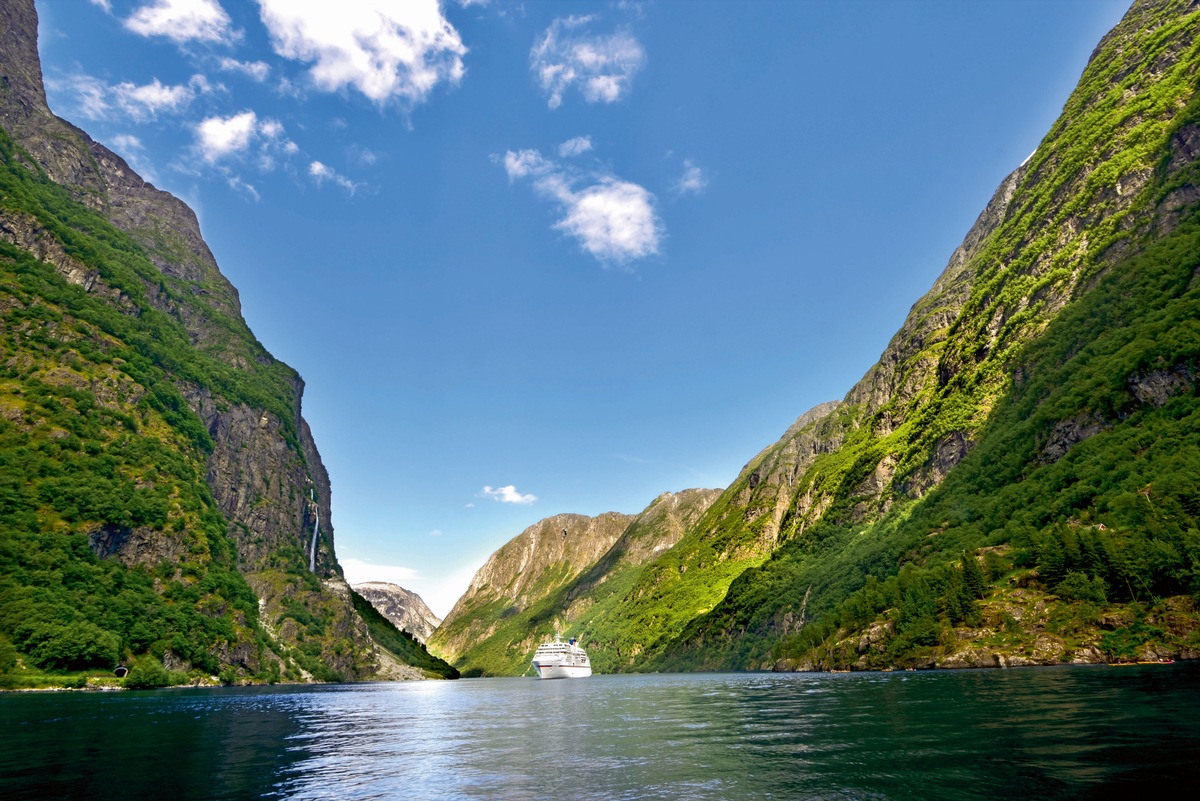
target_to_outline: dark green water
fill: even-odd
[[[341,686],[106,693],[7,694],[0,698],[0,799],[227,799],[254,798],[339,799],[546,799],[801,799],[1124,798],[1140,790],[1190,796],[1200,780],[1200,665],[914,673],[815,675],[734,674],[599,676],[584,680],[497,679]]]

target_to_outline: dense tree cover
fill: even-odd
[[[66,280],[56,267],[0,238],[0,672],[6,685],[60,681],[53,674],[74,671],[110,671],[118,662],[133,666],[130,683],[146,687],[184,674],[164,672],[163,661],[227,680],[309,675],[334,681],[341,676],[322,662],[327,650],[353,648],[343,632],[323,631],[332,611],[306,594],[309,612],[297,635],[312,634],[301,647],[278,643],[260,627],[256,596],[237,568],[235,547],[205,481],[206,461],[214,442],[181,393],[181,387],[206,387],[220,403],[241,403],[273,413],[302,464],[295,410],[296,374],[266,353],[216,287],[199,288],[160,273],[142,247],[44,176],[0,129],[0,212],[49,246],[52,260],[93,271],[99,282],[89,288]],[[275,566],[286,575],[307,575],[305,555],[297,549]],[[203,319],[207,336],[194,343],[180,319]],[[320,582],[308,595],[321,595]],[[169,232],[159,237],[170,248]]]

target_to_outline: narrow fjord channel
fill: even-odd
[[[846,674],[714,674],[597,676],[587,680],[481,679],[463,681],[80,694],[26,693],[0,697],[0,795],[7,799],[85,798],[492,799],[764,799],[1097,798],[1146,787],[1168,790],[1200,779],[1200,665]]]

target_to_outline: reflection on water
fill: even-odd
[[[269,688],[98,694],[10,694],[0,698],[0,798],[344,799],[431,798],[541,799],[557,795],[580,799],[746,799],[1091,798],[1122,794],[1136,787],[1179,788],[1200,778],[1200,664],[1167,667],[1042,669],[1011,671],[814,675],[722,674],[593,677],[586,680],[491,679],[300,688]]]

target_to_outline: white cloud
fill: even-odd
[[[194,90],[188,85],[165,86],[156,78],[149,84],[139,86],[129,82],[124,82],[112,87],[112,94],[118,106],[135,122],[140,122],[155,119],[159,112],[179,112],[187,108],[195,96]]]
[[[114,135],[108,143],[113,151],[117,153],[145,180],[154,184],[159,183],[155,165],[148,159],[145,148],[142,142],[137,136],[128,133]]]
[[[645,53],[640,43],[628,32],[620,31],[605,35],[591,35],[581,31],[595,20],[593,16],[577,17],[557,18],[531,50],[531,67],[541,87],[548,94],[548,106],[553,109],[561,105],[564,94],[572,87],[578,88],[588,103],[614,103],[628,93],[633,77],[645,62]]]
[[[227,174],[226,179],[228,186],[232,189],[242,193],[256,202],[262,198],[254,186],[243,180],[239,175],[233,174]]]
[[[128,134],[119,134],[113,137],[112,142],[113,146],[124,152],[131,152],[140,151],[144,149],[142,142],[137,136]]]
[[[110,0],[90,0],[92,4],[97,6],[109,13],[111,13],[111,7]]]
[[[102,81],[91,76],[77,74],[61,79],[46,79],[46,86],[54,94],[61,93],[73,95],[75,104],[74,111],[84,118],[96,120],[106,118],[111,110],[109,101],[110,87]]]
[[[708,181],[707,177],[700,168],[689,160],[684,160],[684,172],[676,186],[676,190],[679,195],[700,193],[707,187]]]
[[[214,116],[205,119],[195,127],[197,149],[206,162],[214,163],[228,157],[240,155],[258,146],[259,165],[264,171],[274,167],[274,154],[295,155],[299,149],[291,140],[287,139],[282,124],[273,119],[260,119],[252,109],[227,117]]]
[[[246,62],[228,57],[222,57],[218,63],[221,70],[228,72],[235,72],[243,74],[255,81],[260,83],[266,80],[270,72],[270,66],[262,61]]]
[[[97,78],[84,75],[76,75],[49,81],[48,86],[54,91],[74,95],[75,111],[84,118],[101,120],[115,118],[118,114],[125,120],[139,123],[154,120],[162,113],[178,114],[186,111],[197,95],[212,92],[213,88],[204,76],[196,74],[186,84],[166,85],[156,78],[149,83],[141,85],[126,81],[111,87]]]
[[[224,118],[217,116],[207,118],[196,126],[197,145],[204,159],[209,162],[215,162],[227,156],[247,150],[255,136],[259,133],[260,127],[256,113],[250,109],[239,114]]]
[[[302,3],[295,0],[259,0],[262,20],[269,32],[274,49],[280,56],[312,64],[309,74],[314,85],[329,92],[350,86],[379,104],[395,100],[409,107],[425,100],[440,82],[458,83],[466,72],[461,58],[467,51],[458,33],[442,15],[437,0],[345,0]]]
[[[536,174],[541,174],[554,169],[554,164],[546,160],[537,150],[529,149],[515,152],[507,151],[503,159],[503,163],[507,174],[510,180]]]
[[[326,181],[330,181],[346,189],[347,189],[352,195],[359,186],[352,181],[321,162],[315,160],[310,163],[308,173],[319,186]]]
[[[580,176],[561,164],[546,159],[536,150],[507,151],[501,161],[510,179],[531,178],[536,192],[560,205],[563,216],[553,227],[577,238],[584,250],[605,264],[622,264],[657,253],[663,234],[655,209],[655,196],[642,186],[608,175]],[[581,183],[586,185],[579,189],[574,187]]]
[[[586,250],[602,262],[621,262],[647,256],[658,252],[659,228],[653,205],[653,195],[639,185],[606,177],[599,183],[573,195],[568,205],[567,214],[555,227],[568,232],[580,240]]]
[[[558,151],[559,155],[564,158],[576,156],[594,149],[590,136],[578,136],[564,142],[559,146]]]
[[[480,494],[485,497],[489,497],[497,501],[505,503],[524,505],[531,505],[537,500],[536,496],[529,494],[523,494],[517,491],[514,485],[507,485],[507,486],[496,488],[489,486],[484,486]]]
[[[138,9],[124,23],[127,29],[144,36],[163,36],[177,43],[190,41],[225,42],[240,38],[240,34],[232,29],[231,19],[216,0],[155,0]]]

